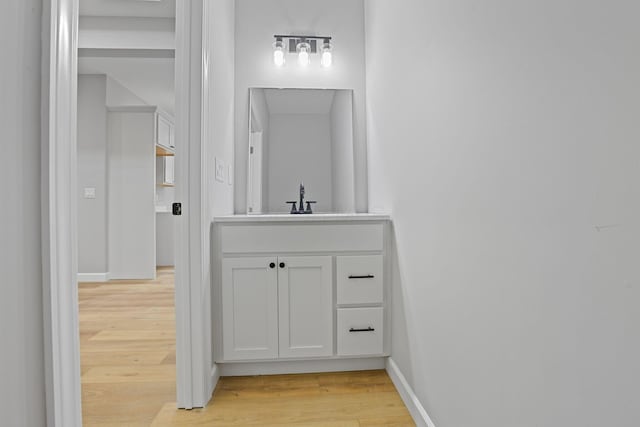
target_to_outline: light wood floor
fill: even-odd
[[[81,283],[79,287],[83,417],[85,426],[180,426],[203,425],[228,426],[354,426],[410,426],[415,425],[385,371],[243,377],[230,377],[221,379],[212,400],[206,408],[188,411],[175,409],[175,324],[173,270],[161,268],[155,281],[117,281],[106,283]]]

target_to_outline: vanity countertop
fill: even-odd
[[[374,213],[351,213],[347,214],[333,213],[319,213],[315,214],[305,214],[301,215],[283,214],[267,214],[245,215],[232,215],[215,217],[213,222],[220,223],[278,222],[314,222],[349,221],[388,221],[392,218],[388,214]]]

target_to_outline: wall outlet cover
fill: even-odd
[[[84,198],[87,199],[95,199],[96,197],[96,188],[92,187],[85,187],[84,190]]]
[[[220,182],[224,182],[225,180],[225,167],[223,161],[217,158],[215,158],[215,179]]]

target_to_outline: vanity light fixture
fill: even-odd
[[[296,54],[298,65],[302,67],[307,67],[311,62],[311,55],[316,54],[321,54],[320,62],[323,67],[327,68],[332,65],[332,52],[333,46],[331,43],[331,37],[327,36],[291,35],[274,35],[275,41],[273,45],[273,56],[274,64],[279,67],[284,66],[286,59],[286,54]]]

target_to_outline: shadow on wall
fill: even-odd
[[[395,228],[392,222],[391,229],[391,263],[392,267],[391,274],[392,295],[391,320],[391,329],[392,344],[391,357],[402,373],[411,387],[415,389],[413,382],[414,375],[413,362],[413,357],[416,353],[412,350],[409,336],[415,336],[417,331],[410,335],[409,330],[410,323],[407,318],[408,313],[406,309],[405,302],[407,296],[404,291],[402,272],[403,271],[400,261],[401,257],[399,255]]]

